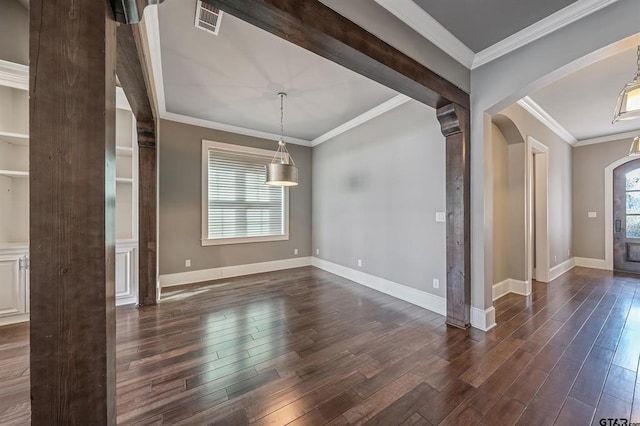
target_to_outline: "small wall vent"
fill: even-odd
[[[198,28],[213,34],[218,35],[223,12],[217,8],[198,0],[197,3],[195,18],[195,26]]]

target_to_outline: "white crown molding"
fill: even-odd
[[[157,94],[158,110],[161,119],[239,134],[270,140],[279,140],[281,135],[213,121],[192,117],[167,111],[162,68],[159,23],[157,5],[145,8],[145,22],[155,89]],[[287,143],[310,147],[315,146],[388,111],[407,102],[411,99],[404,95],[399,95],[339,126],[311,141],[299,138],[284,135]]]
[[[640,136],[640,127],[639,129],[622,133],[612,134],[594,138],[579,140],[575,145],[576,147],[589,145],[609,142],[618,140],[635,138],[636,136]]]
[[[516,102],[522,107],[548,128],[568,143],[573,146],[577,143],[577,139],[559,123],[554,119],[541,107],[532,99],[527,96]]]
[[[374,0],[381,6],[401,20],[411,28],[441,49],[453,58],[470,69],[474,61],[474,52],[470,49],[429,14],[412,0]]]
[[[160,41],[159,23],[158,12],[158,5],[151,5],[145,9],[144,18],[146,31],[153,78],[153,82],[156,92],[158,113],[161,115],[166,112],[166,102],[165,97],[162,64]]]
[[[477,53],[473,61],[472,69],[479,67],[532,42],[587,16],[619,0],[579,0],[574,3],[535,23]]]
[[[153,5],[145,9],[145,22],[155,89],[157,94],[158,110],[160,118],[172,121],[213,129],[265,139],[280,140],[280,135],[203,119],[188,116],[167,111],[162,68],[159,23],[157,5]],[[310,147],[312,142],[303,139],[291,137],[285,135],[285,140],[289,143]]]
[[[560,10],[479,52],[475,53],[424,10],[412,0],[374,0],[381,6],[401,20],[408,26],[433,43],[450,56],[468,68],[473,69],[481,66],[551,33],[607,6],[619,0],[580,0]]]
[[[311,146],[314,147],[354,128],[363,124],[368,121],[385,113],[411,100],[411,98],[404,95],[400,94],[354,118],[335,128],[327,132],[311,141]]]
[[[0,85],[25,90],[29,90],[29,66],[18,64],[3,60],[0,60]]]
[[[166,112],[161,112],[161,118],[172,121],[222,131],[264,139],[276,141],[280,139],[280,135],[246,128],[192,117],[164,111]],[[311,147],[311,141],[297,138],[289,137],[285,135],[285,140],[287,143],[310,147]]]

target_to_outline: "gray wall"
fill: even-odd
[[[484,309],[491,305],[493,262],[493,211],[493,186],[490,129],[490,114],[494,114],[526,95],[559,78],[572,67],[589,64],[613,52],[606,46],[638,33],[638,17],[640,13],[640,0],[620,0],[592,14],[568,25],[489,63],[471,70],[472,135],[471,159],[472,263],[472,306]]]
[[[435,211],[445,211],[445,145],[434,110],[413,100],[391,111],[314,148],[313,155],[313,250],[320,249],[320,258],[440,296],[445,296],[445,223],[435,223]],[[441,281],[440,289],[435,290],[432,285],[433,277]],[[362,259],[362,268],[357,267],[357,259]]]
[[[508,144],[505,138],[495,124],[492,127],[492,149],[494,168],[494,209],[493,220],[494,224],[506,224],[508,219],[508,164],[509,155]],[[510,238],[508,226],[494,226],[493,242],[494,246],[494,257],[493,274],[495,283],[501,282],[509,278],[509,244]]]
[[[298,257],[310,256],[311,238],[311,177],[312,169],[310,148],[289,144],[288,148],[300,170],[299,185],[290,190],[290,239],[285,241],[237,244],[201,247],[201,139],[275,150],[277,142],[254,138],[170,121],[162,120],[160,124],[159,163],[159,254],[160,274],[166,274],[293,258],[295,248],[299,250]],[[192,259],[192,268],[185,268],[184,259]]]
[[[604,212],[604,169],[610,164],[617,160],[627,156],[632,139],[625,139],[605,143],[575,147],[573,151],[573,225],[574,229],[573,238],[574,256],[579,257],[601,259],[605,259]],[[597,214],[597,218],[588,218],[587,213],[594,210]]]
[[[25,65],[29,64],[29,17],[28,12],[17,0],[0,0],[0,59]]]
[[[508,279],[524,280],[525,276],[525,172],[524,168],[525,158],[524,144],[520,135],[509,134],[507,137],[496,124],[492,124],[492,155],[494,167],[493,205],[493,273],[494,285]]]
[[[572,147],[549,129],[537,120],[521,107],[516,104],[503,110],[501,114],[510,118],[517,127],[524,138],[532,137],[549,148],[548,179],[548,221],[550,256],[550,267],[553,267],[573,257],[572,250],[572,151]],[[524,172],[522,178],[524,183]]]
[[[503,222],[494,222],[494,228],[504,226],[508,230],[509,236],[508,252],[509,270],[509,278],[517,280],[524,281],[526,276],[525,257],[525,237],[526,233],[525,222],[525,147],[524,143],[517,143],[508,146],[508,192],[506,213],[507,219]],[[494,259],[498,255],[494,252]]]

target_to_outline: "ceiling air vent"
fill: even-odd
[[[223,12],[217,8],[198,0],[197,4],[195,20],[195,26],[198,28],[213,34],[218,35]]]

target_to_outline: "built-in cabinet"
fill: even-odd
[[[0,325],[28,320],[29,304],[29,142],[28,130],[29,126],[28,69],[24,66],[0,61]],[[135,121],[122,92],[118,88],[116,119],[116,305],[137,303],[137,146]]]

